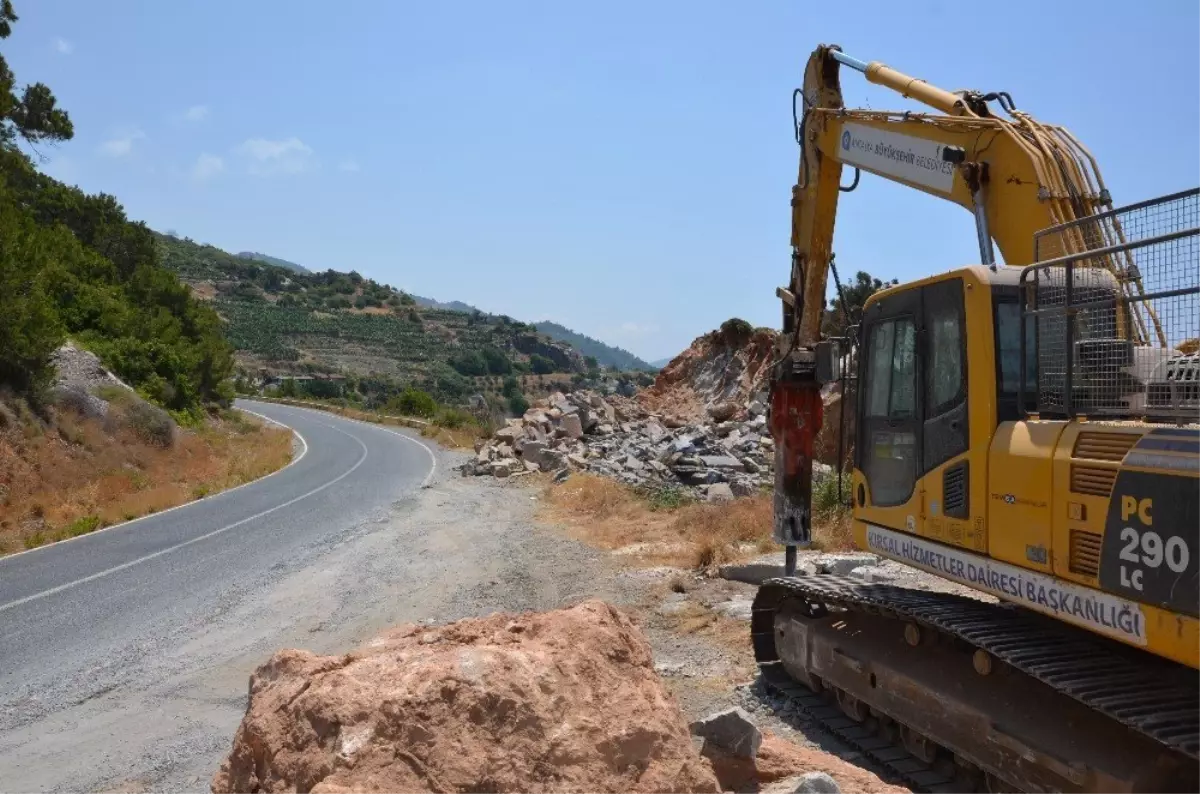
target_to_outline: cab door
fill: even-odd
[[[920,475],[925,507],[920,534],[944,542],[975,547],[976,543],[971,522],[970,410],[968,388],[967,329],[963,278],[953,277],[922,286],[922,323],[918,346],[923,367],[923,418]],[[982,469],[977,466],[976,476],[983,477]]]
[[[920,288],[911,288],[885,296],[865,309],[861,331],[860,390],[856,463],[862,477],[855,489],[856,517],[881,527],[916,533],[920,501],[916,486],[922,469],[922,446],[923,420],[919,378],[918,333],[921,323],[922,296]]]
[[[943,276],[882,298],[864,312],[861,341],[859,428],[856,461],[864,488],[855,490],[856,518],[879,526],[929,537],[944,542],[974,547],[976,539],[971,527],[970,402],[968,391],[967,327],[963,278]]]

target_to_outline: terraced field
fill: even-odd
[[[159,235],[164,264],[176,271],[197,297],[212,301],[226,324],[226,335],[237,351],[238,362],[247,372],[291,372],[306,369],[363,376],[377,375],[436,388],[437,380],[465,376],[561,372],[563,382],[586,367],[582,356],[568,344],[554,341],[531,326],[506,317],[422,307],[405,292],[350,272],[299,273],[186,240]],[[480,372],[470,372],[470,365],[479,366],[474,355],[486,353],[492,356],[491,364]]]

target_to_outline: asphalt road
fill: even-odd
[[[434,477],[439,454],[415,437],[314,411],[263,403],[242,404],[294,429],[303,442],[291,465],[254,483],[175,509],[68,541],[0,559],[0,788],[7,790],[69,789],[97,784],[98,780],[54,768],[54,736],[86,719],[110,718],[109,708],[80,712],[78,707],[118,689],[138,686],[137,677],[165,670],[198,650],[188,646],[266,580],[297,572],[320,588],[320,556],[352,535],[361,535]],[[260,608],[240,624],[240,636],[271,638],[280,610]],[[246,661],[221,686],[237,688],[221,695],[225,704],[244,703]],[[160,714],[143,715],[145,720],[188,720],[189,714]],[[121,737],[114,736],[110,747],[120,747]]]

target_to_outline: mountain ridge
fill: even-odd
[[[311,274],[315,272],[299,264],[280,258],[257,252],[242,251],[237,254],[238,257],[260,261],[287,269],[302,274]]]
[[[538,330],[554,339],[571,345],[586,356],[594,357],[600,365],[620,370],[631,370],[654,371],[656,367],[630,352],[624,349],[575,331],[552,321],[543,320],[533,323]]]

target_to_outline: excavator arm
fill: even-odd
[[[1080,226],[1093,234],[1102,227],[1112,240],[1083,240],[1083,231],[1058,236],[1059,251],[1035,251],[1036,232],[1112,209],[1111,199],[1093,157],[1066,128],[1040,123],[1016,107],[1008,93],[949,92],[875,62],[865,63],[842,53],[836,44],[816,48],[806,66],[803,88],[794,92],[796,139],[801,148],[798,178],[792,194],[792,265],[789,286],[776,291],[784,305],[783,328],[772,378],[772,430],[776,441],[775,538],[787,546],[792,561],[795,547],[810,543],[811,450],[821,424],[822,404],[816,363],[839,195],[855,188],[862,170],[952,202],[969,211],[975,220],[981,264],[996,267],[995,247],[1008,265],[1023,265],[1124,242],[1119,227]],[[863,73],[866,79],[926,105],[938,113],[892,112],[845,109],[839,77],[842,65]],[[1148,305],[1118,319],[1118,334],[1142,342],[1154,334],[1165,344],[1162,328]],[[1118,273],[1131,264],[1112,256],[1097,264]],[[1136,278],[1122,278],[1130,298],[1143,290]],[[842,185],[845,167],[857,169],[851,186]],[[992,102],[1000,106],[1006,117],[992,113]]]

